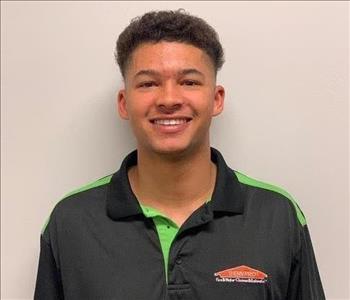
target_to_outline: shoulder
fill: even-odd
[[[262,204],[258,207],[264,207],[268,210],[278,210],[282,214],[286,210],[291,212],[302,226],[306,225],[306,219],[296,200],[284,189],[276,185],[259,180],[248,176],[238,171],[234,170],[234,172],[243,189],[247,195],[247,202],[253,205]]]
[[[107,191],[107,187],[111,180],[113,174],[111,174],[98,179],[94,181],[84,185],[68,193],[60,200],[56,203],[50,215],[47,219],[42,229],[42,235],[44,233],[50,223],[54,222],[57,218],[61,219],[68,218],[73,218],[83,212],[94,210],[103,209],[105,201]]]

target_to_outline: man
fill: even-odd
[[[120,116],[130,122],[137,141],[137,149],[128,155],[117,172],[69,194],[56,205],[41,235],[41,251],[34,299],[244,299],[296,299],[325,300],[305,219],[294,200],[284,191],[276,187],[257,181],[229,168],[218,150],[210,147],[209,130],[211,118],[222,113],[225,93],[223,87],[216,84],[216,75],[223,63],[223,51],[215,31],[205,22],[182,11],[162,11],[148,13],[132,21],[118,38],[116,56],[124,81],[124,88],[118,93],[118,109]]]

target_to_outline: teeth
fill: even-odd
[[[182,124],[187,122],[186,119],[170,119],[172,120],[166,119],[157,119],[159,120],[154,120],[155,125],[156,124],[168,126],[172,126]]]

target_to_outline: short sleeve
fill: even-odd
[[[293,260],[292,268],[288,290],[287,299],[290,300],[322,300],[326,299],[323,289],[318,269],[312,244],[307,224],[299,226],[298,249]]]
[[[40,253],[38,269],[37,277],[34,295],[34,300],[59,300],[64,299],[62,286],[60,272],[53,255],[52,250],[50,243],[46,241],[41,234],[40,243]]]

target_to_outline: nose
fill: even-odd
[[[177,110],[181,108],[183,104],[183,101],[179,88],[176,83],[171,82],[167,82],[167,83],[163,85],[159,94],[157,101],[157,106],[159,110],[165,113],[170,113]]]

